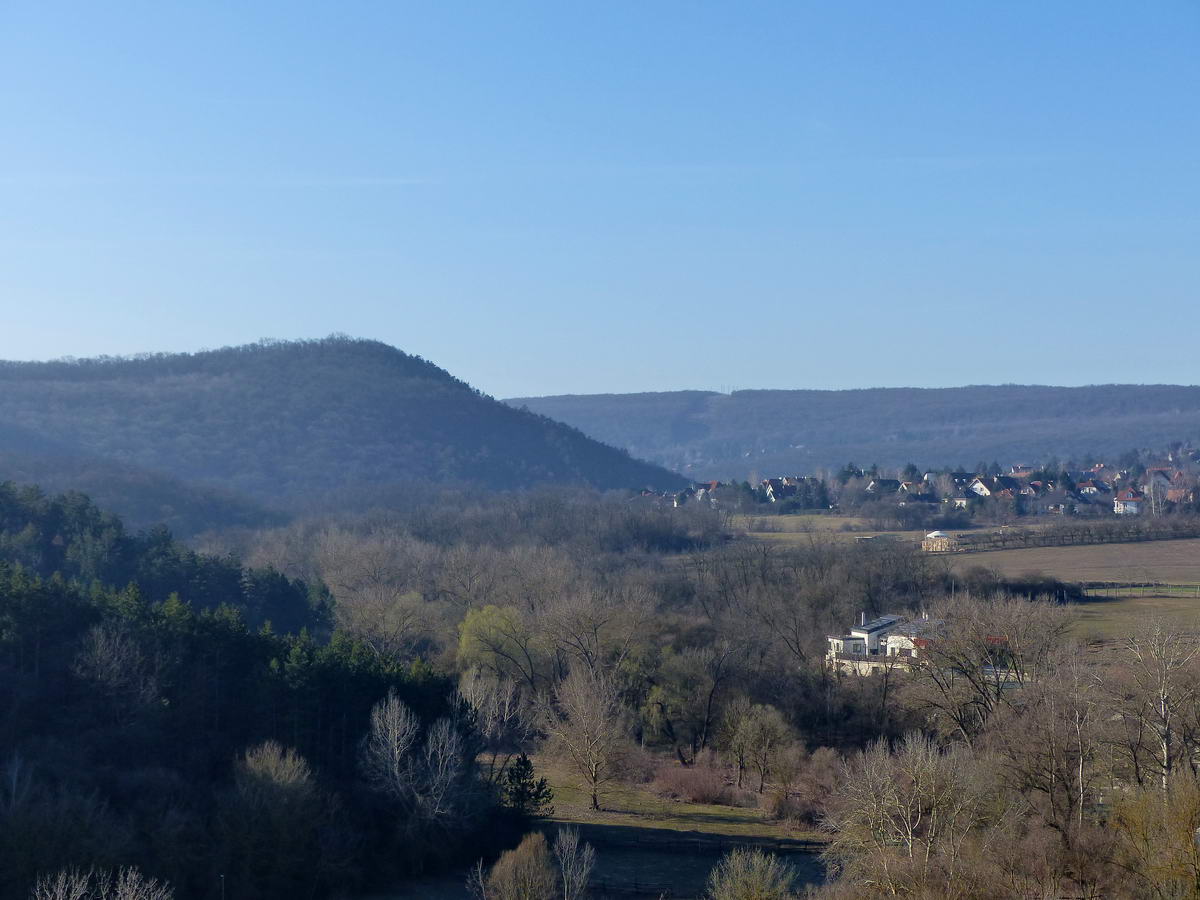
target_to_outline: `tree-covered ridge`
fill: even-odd
[[[915,459],[930,467],[970,465],[981,458],[1017,461],[1115,456],[1133,447],[1164,446],[1173,441],[1200,436],[1200,387],[1167,385],[1103,385],[1080,387],[1001,385],[936,389],[888,388],[857,390],[744,390],[726,394],[697,391],[522,398],[506,401],[565,422],[600,440],[697,478],[746,478],[755,473],[808,473],[855,459],[896,467]]]
[[[271,509],[359,502],[387,487],[432,482],[482,485],[507,490],[543,483],[566,483],[601,488],[675,487],[682,483],[678,476],[600,444],[569,427],[533,413],[515,410],[486,396],[427,361],[374,341],[331,338],[318,341],[265,343],[191,354],[160,354],[132,358],[0,364],[0,463],[40,465],[38,476],[62,489],[79,485],[46,469],[49,458],[123,467],[251,499]]]

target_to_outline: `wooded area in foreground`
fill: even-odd
[[[564,766],[591,806],[602,808],[617,785],[728,807],[757,807],[785,833],[827,834],[828,897],[1191,896],[1199,883],[1200,658],[1193,638],[1153,626],[1097,651],[1069,638],[1071,606],[1027,598],[1061,588],[1050,579],[1032,585],[979,570],[952,577],[933,557],[905,548],[814,539],[785,547],[726,540],[712,511],[654,509],[589,494],[535,493],[228,534],[200,554],[160,531],[134,535],[83,498],[3,485],[0,497],[0,896],[22,898],[72,869],[113,872],[110,894],[134,866],[142,888],[200,897],[324,896],[385,890],[421,872],[461,871],[483,857],[475,885],[487,897],[508,898],[520,872],[559,872],[531,896],[567,896],[563,859],[585,870],[589,848],[520,840],[555,803],[528,756]],[[902,613],[939,623],[925,653],[868,677],[835,674],[825,663],[825,636],[858,621],[860,614]],[[787,861],[750,853],[732,857],[714,874],[713,897],[743,897],[749,882],[789,896]]]

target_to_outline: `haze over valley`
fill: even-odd
[[[900,387],[851,390],[741,390],[728,394],[703,391],[525,397],[505,402],[572,425],[587,435],[699,481],[714,479],[747,479],[776,474],[802,474],[839,467],[849,462],[898,469],[909,462],[928,467],[975,468],[979,462],[1036,463],[1052,460],[1115,457],[1133,448],[1162,446],[1173,440],[1200,437],[1200,387],[1169,385],[1099,385],[1083,387],[1004,385],[930,389]]]

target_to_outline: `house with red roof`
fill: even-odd
[[[1114,497],[1113,506],[1114,515],[1140,515],[1145,499],[1144,494],[1131,488],[1121,489]]]

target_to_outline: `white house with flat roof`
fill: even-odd
[[[859,626],[851,628],[847,634],[827,636],[828,645],[827,660],[838,668],[848,667],[857,669],[857,663],[866,662],[885,655],[887,637],[889,633],[902,625],[906,621],[905,617],[898,615],[883,615],[867,623],[864,612]]]
[[[901,667],[907,668],[929,645],[928,636],[937,630],[942,620],[931,620],[925,617],[915,619],[902,615],[888,614],[850,629],[847,635],[828,635],[827,661],[836,671],[867,675],[874,672]]]

